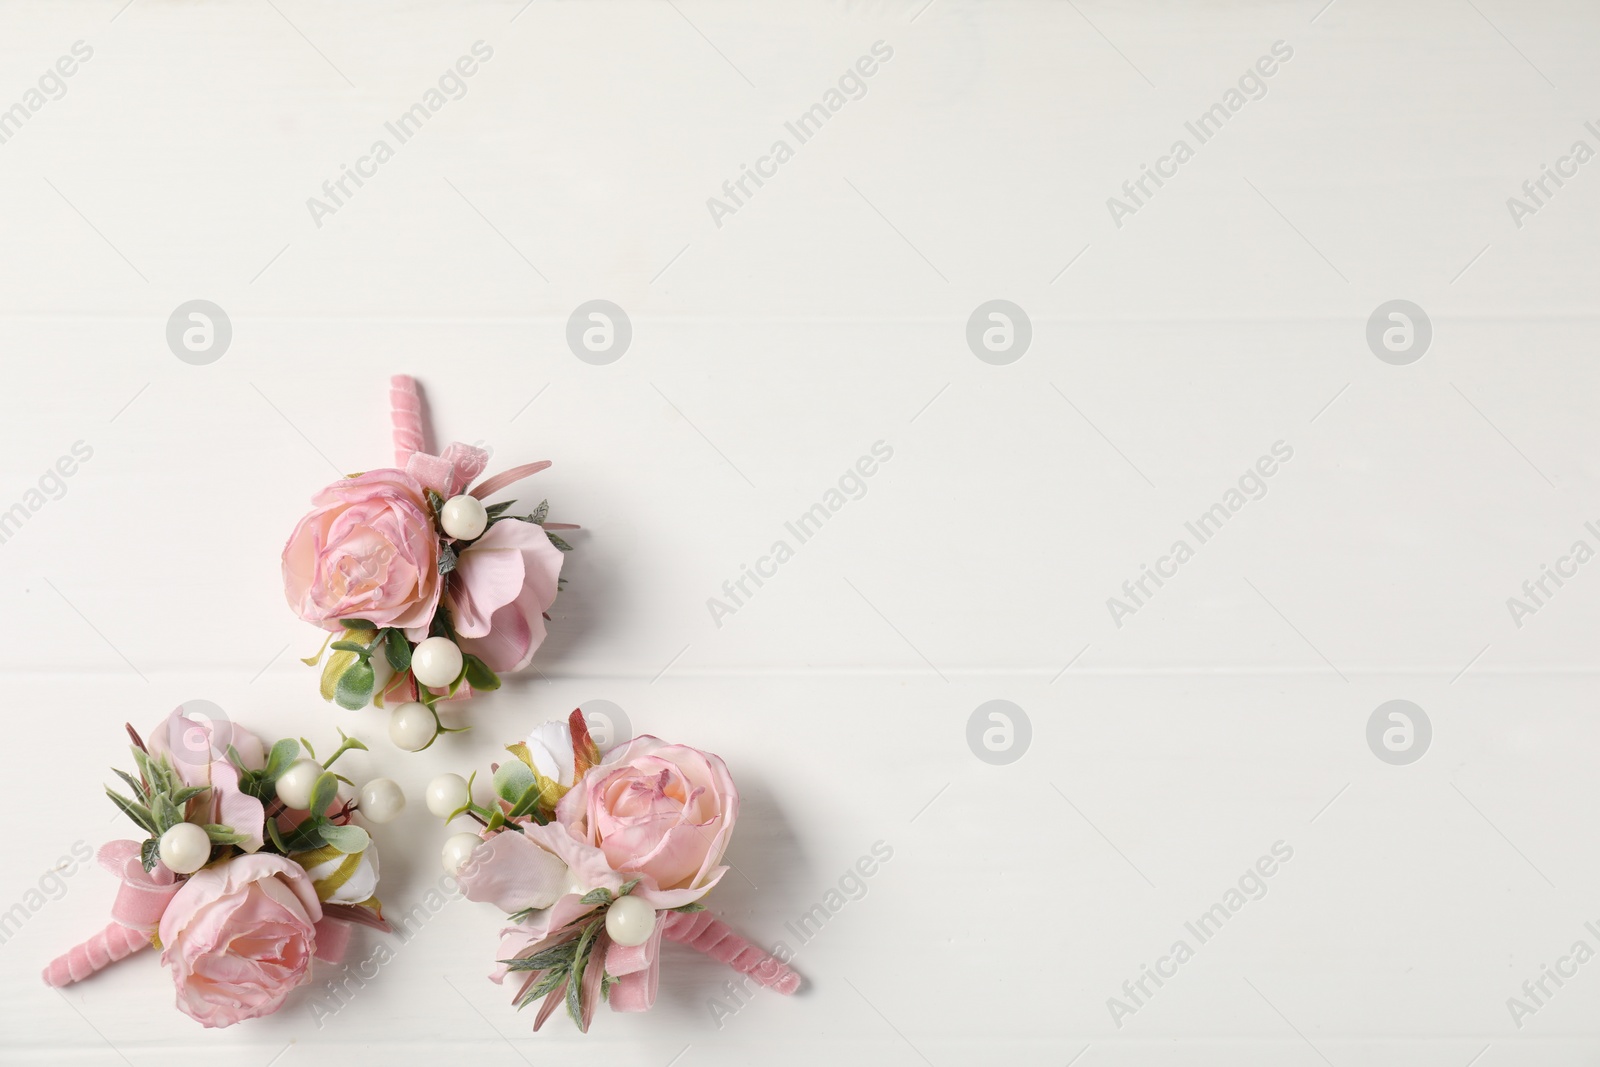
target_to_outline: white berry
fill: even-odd
[[[444,531],[449,537],[461,540],[472,540],[481,535],[487,526],[488,518],[486,508],[480,500],[469,494],[454,496],[444,504],[440,513],[440,522]]]
[[[210,859],[211,843],[205,830],[200,825],[184,822],[170,827],[159,839],[159,856],[162,863],[176,874],[188,875],[200,869]]]
[[[461,673],[463,662],[462,652],[455,643],[444,637],[430,637],[418,644],[412,651],[411,668],[418,683],[430,687],[442,687],[450,685]]]
[[[656,924],[656,911],[642,899],[629,894],[618,899],[607,908],[605,924],[607,934],[617,944],[627,947],[642,945],[652,937]]]
[[[455,876],[468,862],[477,848],[484,843],[478,835],[470,832],[462,832],[451,836],[445,841],[442,852],[442,862],[445,872]]]
[[[393,743],[401,749],[414,752],[422,750],[435,738],[438,728],[438,721],[434,712],[424,704],[417,702],[407,702],[395,706],[390,713],[389,734]]]
[[[297,810],[308,810],[311,806],[314,787],[324,770],[320,764],[310,758],[301,758],[292,763],[276,781],[277,797],[287,808]]]
[[[393,779],[380,777],[365,783],[360,790],[358,806],[361,813],[367,820],[377,823],[386,823],[394,819],[406,806],[406,798],[401,788]]]
[[[446,818],[467,804],[470,798],[467,781],[457,774],[447,773],[434,777],[429,783],[425,791],[426,805],[431,813],[440,818]]]

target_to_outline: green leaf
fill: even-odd
[[[287,855],[290,851],[278,826],[276,818],[267,818],[265,824],[268,838],[279,854]]]
[[[129,786],[137,800],[141,803],[148,803],[148,794],[140,781],[122,770],[113,768],[113,772]]]
[[[573,938],[551,948],[547,949],[525,958],[503,961],[511,971],[524,971],[542,970],[553,967],[565,968],[571,964],[578,945],[578,938]]]
[[[353,824],[340,825],[329,822],[320,827],[320,832],[325,843],[347,854],[358,854],[365,851],[370,844],[370,837],[364,829]]]
[[[501,687],[501,680],[480,658],[470,654],[463,654],[464,680],[476,691],[486,692],[496,690]]]
[[[375,685],[375,672],[369,661],[362,659],[350,665],[339,677],[335,690],[335,701],[339,706],[352,710],[358,710],[369,704]]]
[[[273,829],[273,840],[285,854],[304,852],[323,847],[327,842],[321,831],[331,824],[327,820],[314,817],[303,822],[285,834],[280,835],[275,828],[275,820],[271,819],[267,820],[267,826]]]
[[[160,793],[153,796],[151,809],[156,821],[157,833],[161,834],[172,827],[184,821],[183,815],[167,794]]]
[[[631,893],[643,879],[635,878],[624,883],[617,892],[617,896],[625,896]]]
[[[439,575],[445,575],[455,570],[458,562],[458,554],[452,545],[443,545],[441,549],[440,555],[437,565]]]
[[[268,783],[274,783],[282,774],[299,756],[300,746],[298,741],[286,738],[278,741],[271,748],[266,766],[262,773],[263,780]]]
[[[425,495],[428,503],[433,513],[436,524],[438,523],[438,517],[444,505],[445,501],[443,497],[436,491],[430,488],[426,488]]]
[[[248,839],[247,835],[235,832],[231,827],[218,824],[205,824],[204,828],[211,842],[215,845],[243,845]]]
[[[615,898],[613,894],[609,889],[602,887],[589,891],[580,898],[580,904],[589,906],[606,905],[610,904]]]
[[[147,832],[153,834],[158,834],[156,819],[150,809],[141,804],[136,803],[107,788],[107,794],[124,814]]]
[[[313,787],[309,810],[314,816],[323,816],[337,797],[338,783],[337,776],[331,772],[325,770],[318,778]]]
[[[357,619],[347,619],[342,621],[342,625],[347,629],[360,630],[373,630],[377,627],[372,623],[365,620]]]
[[[533,771],[520,760],[504,762],[494,772],[492,782],[496,794],[508,803],[518,804],[530,788],[537,790],[538,786]]]
[[[409,670],[411,663],[411,647],[403,632],[397,628],[388,628],[385,633],[385,654],[392,669],[397,673]]]
[[[582,1006],[581,999],[583,974],[589,961],[596,934],[603,925],[604,919],[589,923],[584,929],[579,940],[571,970],[571,977],[566,992],[566,1006],[572,1020],[582,1028]]]
[[[706,905],[697,901],[668,910],[685,914],[698,912],[706,910]]]
[[[335,651],[345,651],[355,653],[360,659],[365,660],[370,654],[370,650],[366,645],[351,641],[337,641],[328,646]]]
[[[546,535],[552,545],[562,552],[569,552],[573,550],[571,545],[553,532],[546,531]]]
[[[210,786],[193,786],[181,788],[170,794],[172,802],[177,805],[183,805],[196,796],[209,792]]]
[[[514,505],[515,501],[506,501],[498,503],[486,505],[485,510],[490,519],[498,518]]]
[[[529,517],[530,521],[536,524],[543,524],[547,517],[549,512],[549,501],[545,498],[533,511]]]
[[[519,998],[515,1006],[519,1009],[550,993],[566,979],[568,973],[566,969],[555,969],[537,980],[529,990]]]
[[[151,871],[159,860],[159,840],[155,838],[148,838],[141,844],[141,864],[146,872]]]

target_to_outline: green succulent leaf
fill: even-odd
[[[122,812],[147,832],[153,834],[159,834],[155,817],[151,810],[147,807],[130,800],[112,790],[107,788],[107,794]]]

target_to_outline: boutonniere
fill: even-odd
[[[372,822],[388,821],[405,803],[397,784],[382,778],[365,783],[359,801],[340,799],[340,776],[329,768],[347,751],[366,746],[341,734],[341,744],[319,763],[308,742],[286,738],[267,745],[253,733],[227,722],[185,717],[180,707],[145,740],[129,725],[135,771],[116,771],[126,790],[106,789],[111,799],[145,835],[141,840],[114,841],[100,848],[100,864],[122,881],[106,928],[49,964],[42,977],[55,988],[79,981],[136,952],[156,945],[175,982],[178,1009],[209,1028],[275,1013],[294,989],[309,981],[313,960],[341,961],[354,924],[388,930],[377,895],[379,856],[367,831],[352,820],[358,806]]]
[[[705,909],[704,899],[730,869],[722,863],[738,816],[740,796],[722,759],[690,747],[640,735],[601,755],[577,710],[567,720],[544,723],[523,740],[506,746],[511,758],[492,771],[493,800],[481,805],[472,797],[473,781],[450,773],[433,779],[426,793],[430,811],[446,819],[469,818],[479,829],[452,835],[443,847],[443,862],[468,899],[490,903],[507,913],[511,924],[501,935],[493,982],[513,981],[516,1008],[541,1001],[532,1025],[536,1031],[562,1005],[584,1033],[602,1000],[615,1011],[646,1012],[656,1000],[663,942],[679,942],[727,964],[764,987],[790,995],[801,982],[786,960],[752,945]]]
[[[299,521],[282,552],[282,571],[287,602],[301,618],[330,632],[321,651],[304,662],[322,665],[321,694],[341,707],[391,706],[390,734],[397,745],[412,752],[428,747],[443,730],[434,709],[437,702],[499,688],[501,675],[525,668],[546,636],[546,613],[558,593],[563,555],[571,546],[557,533],[578,527],[549,521],[547,500],[518,513],[514,501],[486,503],[491,496],[551,466],[549,461],[531,462],[482,478],[490,456],[485,450],[458,442],[429,454],[417,382],[403,374],[390,381],[396,466],[352,474],[313,496],[313,510]]]

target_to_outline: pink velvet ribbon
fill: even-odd
[[[113,921],[97,934],[56,959],[43,972],[43,980],[52,987],[63,987],[87,978],[113,963],[149,946],[166,906],[180,886],[172,872],[158,863],[152,871],[146,872],[141,863],[139,842],[124,840],[110,842],[101,848],[97,857],[101,865],[122,881],[111,910]]]
[[[800,976],[785,964],[738,935],[725,923],[706,912],[683,913],[668,911],[660,914],[652,938],[640,946],[628,947],[613,943],[608,947],[605,958],[605,971],[619,979],[607,998],[613,1011],[638,1012],[649,1010],[653,1006],[659,982],[659,946],[663,939],[687,945],[730,966],[765,987],[786,995],[793,994],[800,986]]]
[[[484,472],[489,456],[488,451],[457,442],[448,445],[437,456],[426,452],[427,437],[422,418],[422,402],[417,382],[409,375],[394,375],[390,382],[391,419],[397,467],[404,470],[424,486],[437,492],[446,499],[462,494]],[[549,467],[551,461],[540,461],[515,467],[488,478],[471,490],[471,494],[480,499]]]
[[[42,972],[44,983],[57,989],[86,979],[112,964],[150,946],[164,911],[182,884],[169,869],[159,863],[148,873],[142,866],[140,842],[124,840],[108,842],[96,855],[101,865],[122,881],[111,909],[112,921],[92,937],[52,961]],[[327,914],[315,924],[317,959],[336,964],[342,961],[353,931],[350,922]]]

